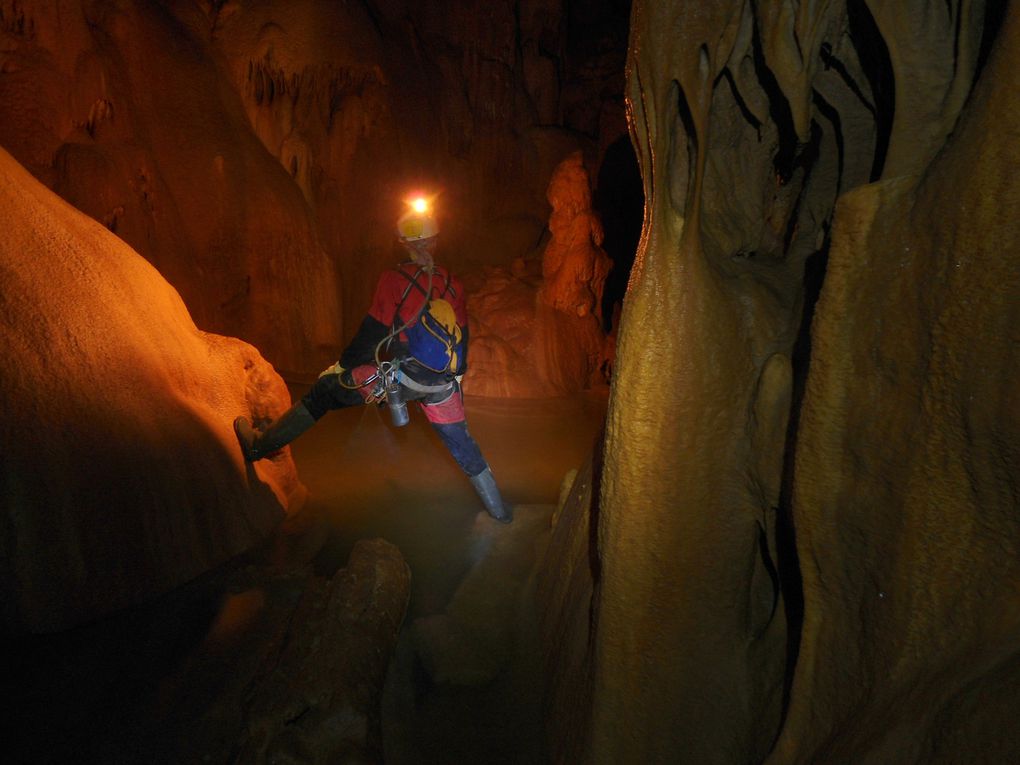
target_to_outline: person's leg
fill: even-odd
[[[237,417],[234,422],[234,428],[245,459],[250,462],[262,459],[278,451],[304,433],[328,411],[363,404],[368,388],[353,389],[341,383],[340,375],[331,373],[322,375],[303,398],[262,431],[256,430],[246,417]],[[345,373],[343,383],[351,387],[355,380],[364,381],[375,371],[373,366],[363,366]]]
[[[512,508],[504,503],[491,470],[467,427],[461,394],[458,387],[449,398],[437,403],[423,403],[423,410],[428,420],[455,460],[468,477],[490,516],[503,523],[510,523],[512,519]]]
[[[481,453],[480,449],[468,430],[466,421],[462,420],[454,423],[446,423],[430,422],[433,428],[465,474],[470,477],[477,475],[488,468],[488,464]]]
[[[316,421],[302,400],[293,405],[288,411],[262,431],[255,430],[247,418],[239,417],[234,420],[234,430],[246,461],[254,462],[264,458],[278,451],[309,429]]]

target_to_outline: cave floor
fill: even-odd
[[[539,763],[545,760],[540,714],[540,677],[527,598],[533,566],[548,536],[549,522],[567,472],[581,467],[590,454],[605,416],[605,390],[567,398],[536,401],[466,398],[468,423],[499,483],[505,501],[515,506],[515,522],[508,526],[495,523],[484,512],[472,488],[414,404],[409,425],[401,430],[390,427],[388,412],[375,406],[330,413],[292,447],[299,472],[309,491],[311,516],[329,519],[330,536],[318,548],[315,567],[325,575],[343,565],[355,540],[380,536],[398,546],[412,571],[411,598],[382,701],[384,745],[387,765],[410,763]]]
[[[244,697],[245,654],[209,649],[213,623],[221,622],[228,599],[243,610],[247,593],[266,593],[258,622],[266,629],[301,593],[300,577],[249,580],[268,565],[330,576],[344,566],[357,540],[382,537],[399,548],[411,571],[411,598],[382,696],[383,744],[387,765],[438,763],[542,763],[545,759],[540,712],[540,674],[528,594],[564,476],[588,459],[604,419],[607,394],[597,391],[569,398],[532,401],[467,398],[468,423],[516,516],[509,527],[488,519],[468,482],[414,406],[407,428],[391,428],[386,411],[372,406],[330,413],[291,447],[301,477],[310,492],[305,508],[263,549],[145,605],[74,630],[4,645],[5,662],[0,675],[9,709],[2,719],[5,762],[182,762],[182,751],[208,762],[219,762],[230,748],[229,730],[237,723],[238,700]],[[254,630],[237,644],[267,639]]]

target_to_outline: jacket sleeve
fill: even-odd
[[[354,337],[343,352],[340,358],[339,362],[342,367],[349,370],[364,364],[374,363],[375,347],[388,333],[388,327],[370,315],[366,315]]]

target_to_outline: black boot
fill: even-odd
[[[302,402],[298,402],[265,430],[261,432],[255,431],[246,417],[237,417],[233,424],[243,455],[247,461],[252,462],[262,459],[290,443],[312,426],[316,421]]]
[[[503,503],[500,493],[490,468],[486,467],[481,473],[470,477],[470,481],[484,504],[486,510],[491,517],[502,523],[509,523],[513,520],[511,508]]]

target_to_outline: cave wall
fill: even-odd
[[[284,169],[265,152],[249,128],[238,98],[226,85],[207,42],[203,16],[187,4],[5,2],[0,9],[0,27],[4,39],[0,83],[0,144],[62,197],[103,224],[146,257],[179,290],[200,327],[256,342],[276,366],[289,371],[318,366],[335,339],[339,320],[335,267],[320,244],[308,207]]]
[[[200,327],[253,342],[278,369],[303,377],[328,365],[359,325],[379,273],[403,256],[394,247],[393,226],[411,190],[437,192],[444,261],[458,270],[508,263],[538,245],[548,218],[545,187],[557,162],[581,146],[595,168],[607,143],[624,133],[621,28],[627,4],[602,0],[571,8],[562,0],[478,2],[440,5],[391,0],[350,3],[304,0],[298,2],[113,0],[46,3],[29,0],[4,0],[0,7],[0,143],[40,180],[140,251],[178,289]]]
[[[631,127],[645,185],[645,220],[619,334],[600,485],[591,502],[592,534],[566,510],[546,561],[545,633],[571,637],[546,649],[552,699],[571,687],[585,710],[550,719],[557,761],[746,763],[834,761],[1008,761],[1017,755],[999,712],[981,704],[1015,705],[1015,540],[1018,424],[1010,381],[1016,362],[1017,268],[1008,260],[1018,232],[1010,210],[1018,104],[1008,47],[1015,44],[1017,11],[998,3],[732,2],[634,4],[627,78]],[[556,560],[586,550],[588,565],[559,569]],[[590,603],[590,609],[566,608],[571,597]],[[935,732],[945,723],[967,733]]]
[[[290,405],[286,385],[251,345],[197,329],[177,292],[147,262],[114,235],[43,187],[5,151],[0,150],[0,366],[0,397],[4,407],[0,433],[0,635],[59,630],[147,600],[193,578],[259,542],[289,512],[296,512],[306,496],[288,452],[254,466],[244,463],[230,424],[236,415],[274,417]]]
[[[947,143],[922,174],[891,178],[845,195],[837,207],[828,272],[812,328],[812,361],[798,434],[793,508],[804,587],[805,618],[787,722],[771,763],[818,762],[903,763],[1010,762],[1020,757],[1020,739],[1005,716],[1020,700],[1020,529],[1017,524],[1020,475],[1020,403],[1015,385],[1020,366],[1020,221],[1009,213],[1019,202],[1020,130],[1020,13],[1013,7],[985,69]]]

